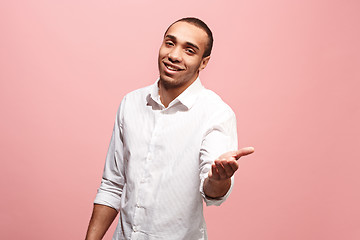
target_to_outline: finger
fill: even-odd
[[[239,166],[239,165],[237,161],[231,161],[229,164],[229,165],[233,170],[234,172],[238,170]]]
[[[250,154],[254,152],[254,148],[252,147],[246,147],[241,149],[240,148],[237,152],[236,150],[236,154],[235,156],[236,160],[243,156],[249,155]]]
[[[223,161],[222,164],[226,173],[227,177],[227,178],[231,177],[234,173],[235,172],[231,166],[229,161]]]
[[[220,178],[219,174],[215,165],[214,163],[211,168],[211,176],[209,173],[209,178],[216,179],[214,180],[219,180]]]
[[[216,168],[220,177],[220,179],[222,179],[227,178],[225,170],[220,161],[215,161]]]

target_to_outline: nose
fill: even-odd
[[[168,57],[169,61],[174,62],[181,62],[181,49],[177,47],[173,48],[168,54]]]

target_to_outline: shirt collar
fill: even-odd
[[[187,109],[190,109],[194,104],[198,96],[198,93],[204,88],[200,81],[199,77],[186,89],[176,98],[169,104],[169,107],[173,106],[175,103],[179,102],[184,105]],[[158,104],[162,105],[161,100],[160,102],[159,89],[158,84],[160,79],[156,79],[158,80],[151,86],[149,94],[147,96],[148,103],[151,98],[154,101]]]

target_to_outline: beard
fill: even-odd
[[[169,89],[173,89],[178,88],[186,84],[188,81],[183,82],[185,81],[177,80],[178,81],[174,80],[170,81],[165,79],[161,77],[160,76],[160,80],[159,81],[162,86],[166,89],[168,90]]]
[[[174,89],[183,87],[184,85],[188,85],[190,81],[191,83],[196,80],[199,75],[199,71],[195,71],[195,72],[181,76],[179,77],[181,78],[173,78],[165,73],[161,74],[160,73],[159,82],[164,88],[164,89],[171,90],[169,89]]]

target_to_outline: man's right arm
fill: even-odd
[[[122,135],[122,124],[123,112],[122,114],[125,98],[124,98],[117,112],[112,135],[106,158],[101,184],[98,190],[94,203],[92,215],[89,224],[85,240],[102,239],[111,224],[120,210],[121,195],[125,184],[124,161]]]
[[[94,204],[93,210],[86,236],[86,240],[101,240],[115,218],[118,212],[113,208],[103,205],[98,204]]]

